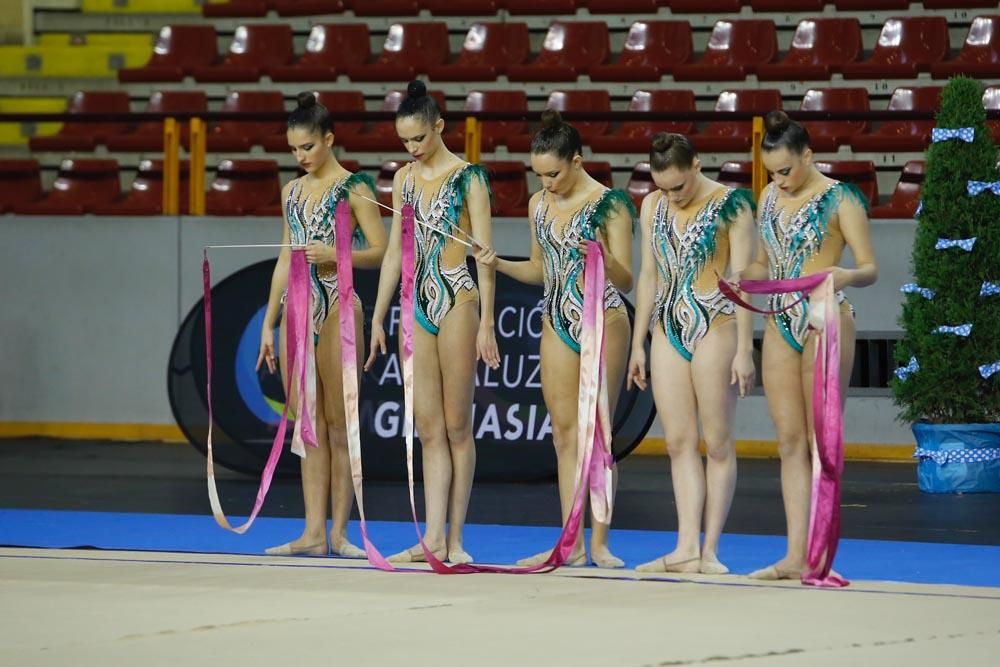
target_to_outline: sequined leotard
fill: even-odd
[[[604,188],[573,213],[565,214],[558,213],[544,190],[534,210],[533,221],[537,239],[542,251],[544,284],[543,309],[548,322],[563,341],[576,352],[580,353],[580,337],[582,326],[584,256],[579,253],[577,246],[582,239],[594,240],[594,228],[602,227],[608,218],[620,207],[625,207],[634,221],[635,210],[627,194],[621,190]],[[606,280],[604,304],[606,311],[620,311],[623,316],[626,312],[622,296],[611,281]],[[567,221],[561,225],[556,224],[563,216]]]
[[[717,288],[717,275],[724,275],[729,265],[729,226],[743,209],[753,210],[752,195],[749,190],[723,187],[712,192],[686,220],[681,220],[683,213],[672,209],[668,197],[659,191],[654,204],[651,233],[651,242],[658,273],[658,287],[652,322],[658,322],[670,343],[684,359],[691,361],[697,343],[711,328],[734,318],[735,307]]]

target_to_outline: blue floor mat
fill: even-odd
[[[240,536],[220,529],[210,516],[30,510],[0,510],[0,545],[49,548],[77,548],[261,555],[266,547],[286,542],[298,536],[302,528],[301,519],[259,518],[249,533]],[[990,546],[846,539],[840,541],[835,568],[849,579],[1000,587],[1000,546]],[[558,529],[526,526],[470,525],[466,527],[465,546],[480,562],[509,563],[551,547],[559,535]],[[785,539],[779,536],[725,534],[720,547],[722,560],[736,573],[743,574],[779,559],[784,553]],[[612,530],[612,548],[631,568],[672,550],[677,533],[632,530]],[[411,523],[378,521],[369,523],[370,537],[385,556],[415,544],[415,531]],[[348,530],[352,541],[360,545],[359,526],[353,521]]]

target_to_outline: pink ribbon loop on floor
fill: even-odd
[[[843,470],[843,433],[840,380],[840,317],[834,293],[832,274],[824,272],[787,280],[740,281],[739,288],[748,294],[782,294],[800,292],[809,294],[809,323],[821,336],[817,342],[814,369],[812,410],[814,430],[812,441],[812,486],[806,570],[801,575],[802,584],[827,587],[843,587],[850,583],[831,570],[838,545],[840,534],[840,483]],[[760,310],[745,302],[727,281],[720,279],[718,283],[720,290],[737,305],[759,313],[772,314],[784,311],[802,301],[805,296],[777,311]]]

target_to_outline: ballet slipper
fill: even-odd
[[[420,545],[417,545],[408,549],[389,556],[387,560],[393,563],[423,563],[428,561]],[[431,550],[431,553],[440,560],[446,559],[447,555],[446,549],[442,548],[435,550]]]
[[[613,554],[607,548],[598,550],[592,549],[591,554],[591,559],[595,566],[599,568],[612,569],[624,568],[624,561]]]
[[[639,565],[636,569],[637,572],[655,573],[695,573],[699,571],[700,557],[689,558],[684,560],[668,562],[665,555],[661,558]]]
[[[450,563],[458,565],[473,563],[473,557],[460,547],[448,548],[447,558]]]
[[[699,570],[701,574],[716,575],[722,575],[727,574],[730,572],[729,568],[722,563],[716,558],[702,558],[700,564]]]
[[[338,557],[352,559],[363,559],[367,557],[367,555],[365,551],[345,539],[340,546],[332,548],[332,554]]]
[[[326,541],[312,545],[294,546],[292,542],[277,546],[268,548],[264,551],[267,555],[278,556],[325,556],[329,553]]]
[[[780,569],[775,565],[771,565],[752,572],[747,577],[755,580],[769,581],[790,580],[800,579],[801,575],[801,571],[788,571]]]
[[[551,557],[552,551],[545,551],[530,557],[518,560],[517,565],[521,567],[532,567],[540,565],[546,562]],[[581,550],[580,552],[574,553],[569,556],[563,566],[577,567],[587,565],[587,559],[586,552]]]

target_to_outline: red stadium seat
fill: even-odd
[[[585,4],[585,0],[501,0],[501,5],[512,15],[525,15],[532,14],[536,15],[571,16],[576,13],[577,8]]]
[[[213,18],[255,17],[265,17],[272,3],[264,0],[229,0],[224,3],[206,3],[202,5],[202,16]]]
[[[752,124],[750,120],[738,121],[713,121],[707,124],[701,132],[690,138],[700,152],[717,152],[744,151],[750,149]],[[781,91],[773,89],[758,89],[754,90],[727,90],[720,93],[715,105],[714,111],[750,112],[762,115],[782,107]]]
[[[295,16],[316,16],[343,13],[346,8],[346,3],[342,0],[275,0],[274,6],[280,16],[286,17]]]
[[[427,73],[432,67],[444,64],[448,59],[450,51],[447,24],[443,22],[417,22],[413,23],[395,23],[390,26],[381,54],[374,63],[349,67],[347,74],[354,81],[407,81],[412,79],[418,74]]]
[[[163,164],[161,160],[143,160],[139,165],[137,174],[131,185],[130,189],[123,199],[107,204],[95,207],[93,212],[98,215],[124,216],[129,215],[141,216],[148,215],[161,215],[163,210],[162,202],[163,192]],[[180,214],[187,214],[189,202],[189,162],[180,161],[179,198]]]
[[[629,121],[620,124],[612,133],[593,137],[589,142],[594,152],[648,153],[653,135],[659,132],[672,132],[684,134],[693,134],[695,127],[694,122],[644,121]],[[635,92],[628,107],[628,111],[696,111],[695,94],[689,90],[640,90]]]
[[[583,161],[583,169],[593,178],[607,187],[613,187],[613,172],[610,163],[605,161]]]
[[[163,150],[163,123],[159,121],[142,121],[131,133],[109,136],[105,143],[110,151],[133,152],[158,152]],[[151,113],[194,112],[207,111],[208,107],[205,91],[185,90],[187,91],[172,91],[154,92],[147,103],[146,112]],[[189,124],[186,120],[178,123],[182,138],[186,142]]]
[[[965,9],[988,8],[995,9],[997,6],[995,0],[922,0],[924,9]]]
[[[934,119],[928,120],[905,120],[884,122],[872,133],[853,137],[851,143],[853,151],[899,152],[912,151],[923,151],[929,143],[931,132],[935,124]],[[888,105],[889,111],[938,111],[940,104],[941,87],[902,87],[894,89]]]
[[[548,98],[546,107],[562,112],[581,111],[611,111],[610,98],[608,90],[570,90],[568,91],[553,91]],[[573,126],[580,132],[582,142],[587,145],[596,137],[606,133],[610,124],[606,121],[572,121]],[[511,152],[526,152],[530,150],[531,136],[512,136],[507,141],[507,146]]]
[[[259,208],[280,202],[280,187],[277,161],[272,160],[223,160],[218,166],[215,176],[206,195],[205,206],[207,215],[226,216],[252,215]]]
[[[342,138],[340,142],[345,149],[351,151],[373,152],[386,151],[404,151],[403,147],[396,132],[394,121],[382,121],[374,124],[369,128],[361,131],[354,135]],[[384,98],[381,111],[388,112],[395,112],[405,97],[405,92],[399,91],[390,91]],[[429,95],[435,98],[441,111],[446,111],[446,100],[444,94],[440,91],[429,91]]]
[[[640,162],[635,165],[626,189],[637,211],[641,208],[642,200],[650,193],[658,189],[653,180],[649,162]]]
[[[385,206],[392,207],[392,196],[393,182],[396,172],[405,165],[408,161],[386,161],[381,166],[376,179],[376,198]],[[383,217],[391,215],[390,211],[384,208],[380,207]]]
[[[510,65],[519,65],[525,63],[531,55],[527,23],[476,23],[471,26],[464,41],[462,50],[454,62],[430,67],[427,72],[430,79],[436,81],[480,81],[495,80],[499,74],[505,74]]]
[[[334,81],[340,73],[352,67],[364,65],[370,59],[369,34],[368,26],[362,22],[353,24],[322,24],[313,26],[307,42],[305,51],[293,64],[268,67],[266,72],[273,81]]]
[[[888,19],[883,26],[876,46],[870,58],[862,62],[845,64],[842,71],[845,79],[903,78],[916,76],[918,72],[929,71],[933,64],[943,61],[949,50],[949,39],[947,19],[943,16],[911,16]]]
[[[852,184],[858,187],[872,206],[877,205],[879,196],[876,173],[874,163],[869,161],[844,160],[846,161],[818,161],[814,162],[817,169],[829,178]]]
[[[574,22],[570,23],[557,21],[550,26],[545,38],[542,50],[534,60],[527,64],[509,66],[507,72],[508,79],[512,81],[575,81],[579,75],[585,73],[595,66],[605,63],[610,53],[610,48],[607,23],[603,21]]]
[[[676,81],[721,81],[744,80],[749,73],[753,73],[759,65],[772,62],[777,54],[777,39],[775,23],[770,20],[748,19],[720,20],[715,24],[705,52],[697,62],[674,66],[673,76]]]
[[[40,167],[38,161],[33,159],[1,159],[0,164],[0,213],[6,213],[12,211],[15,206],[36,202],[41,198],[43,193],[41,184]]]
[[[821,12],[827,0],[750,0],[749,3],[754,12]]]
[[[973,21],[961,50],[955,59],[932,65],[931,70],[933,78],[946,78],[960,74],[981,79],[993,79],[1000,78],[1000,15],[976,17]]]
[[[1000,111],[1000,86],[991,86],[985,90],[982,98],[984,108],[988,111]],[[995,143],[1000,144],[1000,120],[993,120],[987,119],[987,125],[990,129]]]
[[[332,113],[343,112],[365,112],[365,101],[364,94],[358,91],[316,91],[318,101]],[[335,144],[343,144],[348,142],[362,131],[363,121],[334,121],[334,137]],[[285,152],[290,151],[284,125],[279,132],[265,137],[260,143],[267,152]]]
[[[151,58],[144,67],[118,69],[118,79],[122,82],[180,82],[186,76],[190,76],[196,68],[210,66],[218,57],[216,30],[212,25],[174,25],[161,28]]]
[[[263,138],[283,131],[286,123],[280,121],[222,121],[209,127],[206,142],[207,150],[214,152],[234,152],[247,151],[253,145],[259,144]],[[267,91],[233,91],[227,96],[221,110],[227,112],[268,112],[285,113],[284,100],[281,92],[273,90]]]
[[[669,5],[672,13],[677,14],[687,13],[704,14],[739,14],[743,5],[747,3],[742,0],[670,0]]]
[[[351,8],[356,16],[402,17],[419,15],[420,3],[416,0],[351,0]]]
[[[756,72],[758,80],[767,81],[786,81],[829,80],[832,73],[840,71],[845,63],[856,61],[863,51],[860,22],[855,18],[818,18],[799,21],[789,50],[780,62],[759,65]]]
[[[464,111],[522,111],[527,113],[528,107],[525,91],[506,91],[473,91],[467,96],[464,107]],[[528,127],[526,121],[485,121],[481,123],[481,151],[492,152],[499,145],[506,142],[510,136],[527,136]],[[465,130],[464,123],[456,122],[446,132],[444,138],[446,144],[452,151],[464,151],[465,139]]]
[[[498,2],[494,0],[424,0],[423,6],[436,16],[496,16],[498,9]]]
[[[729,187],[750,189],[752,186],[752,161],[727,161],[722,164],[716,180],[721,184]]]
[[[867,88],[828,88],[807,90],[800,104],[800,111],[835,111],[839,112],[866,111],[870,109],[868,92]],[[868,120],[858,121],[805,121],[803,124],[809,132],[812,150],[820,152],[836,152],[841,145],[848,145],[852,137],[870,131],[871,125]]]
[[[588,0],[587,7],[591,14],[653,14],[657,13],[659,5],[667,6],[669,3],[665,0]]]
[[[34,137],[29,140],[29,146],[32,151],[92,151],[99,144],[103,144],[108,138],[122,134],[128,130],[129,124],[124,122],[66,122],[55,135],[46,137]],[[78,91],[69,100],[67,113],[130,113],[129,93],[123,91]]]
[[[116,160],[102,159],[67,159],[62,161],[58,176],[51,189],[43,199],[29,203],[16,204],[13,208],[16,213],[34,215],[78,215],[92,212],[95,208],[112,202],[118,199],[120,192],[118,164]]]
[[[482,163],[488,168],[490,175],[490,182],[494,197],[494,214],[498,216],[515,217],[527,217],[528,211],[529,194],[524,163],[517,161],[495,161]]]
[[[899,218],[904,219],[913,217],[919,204],[920,194],[924,177],[924,161],[915,160],[907,162],[904,166],[899,180],[888,202],[884,205],[871,207],[870,218]]]
[[[837,10],[844,11],[858,11],[860,12],[878,10],[908,10],[911,0],[833,0],[833,3]]]
[[[266,69],[291,63],[294,57],[291,25],[285,24],[256,24],[238,26],[236,30],[228,52],[221,62],[207,67],[194,68],[194,78],[200,82],[257,82]]]
[[[687,63],[691,60],[693,51],[690,22],[686,21],[640,21],[632,24],[622,51],[615,63],[598,65],[591,68],[589,74],[592,81],[659,81],[664,74],[669,74],[676,65]]]

